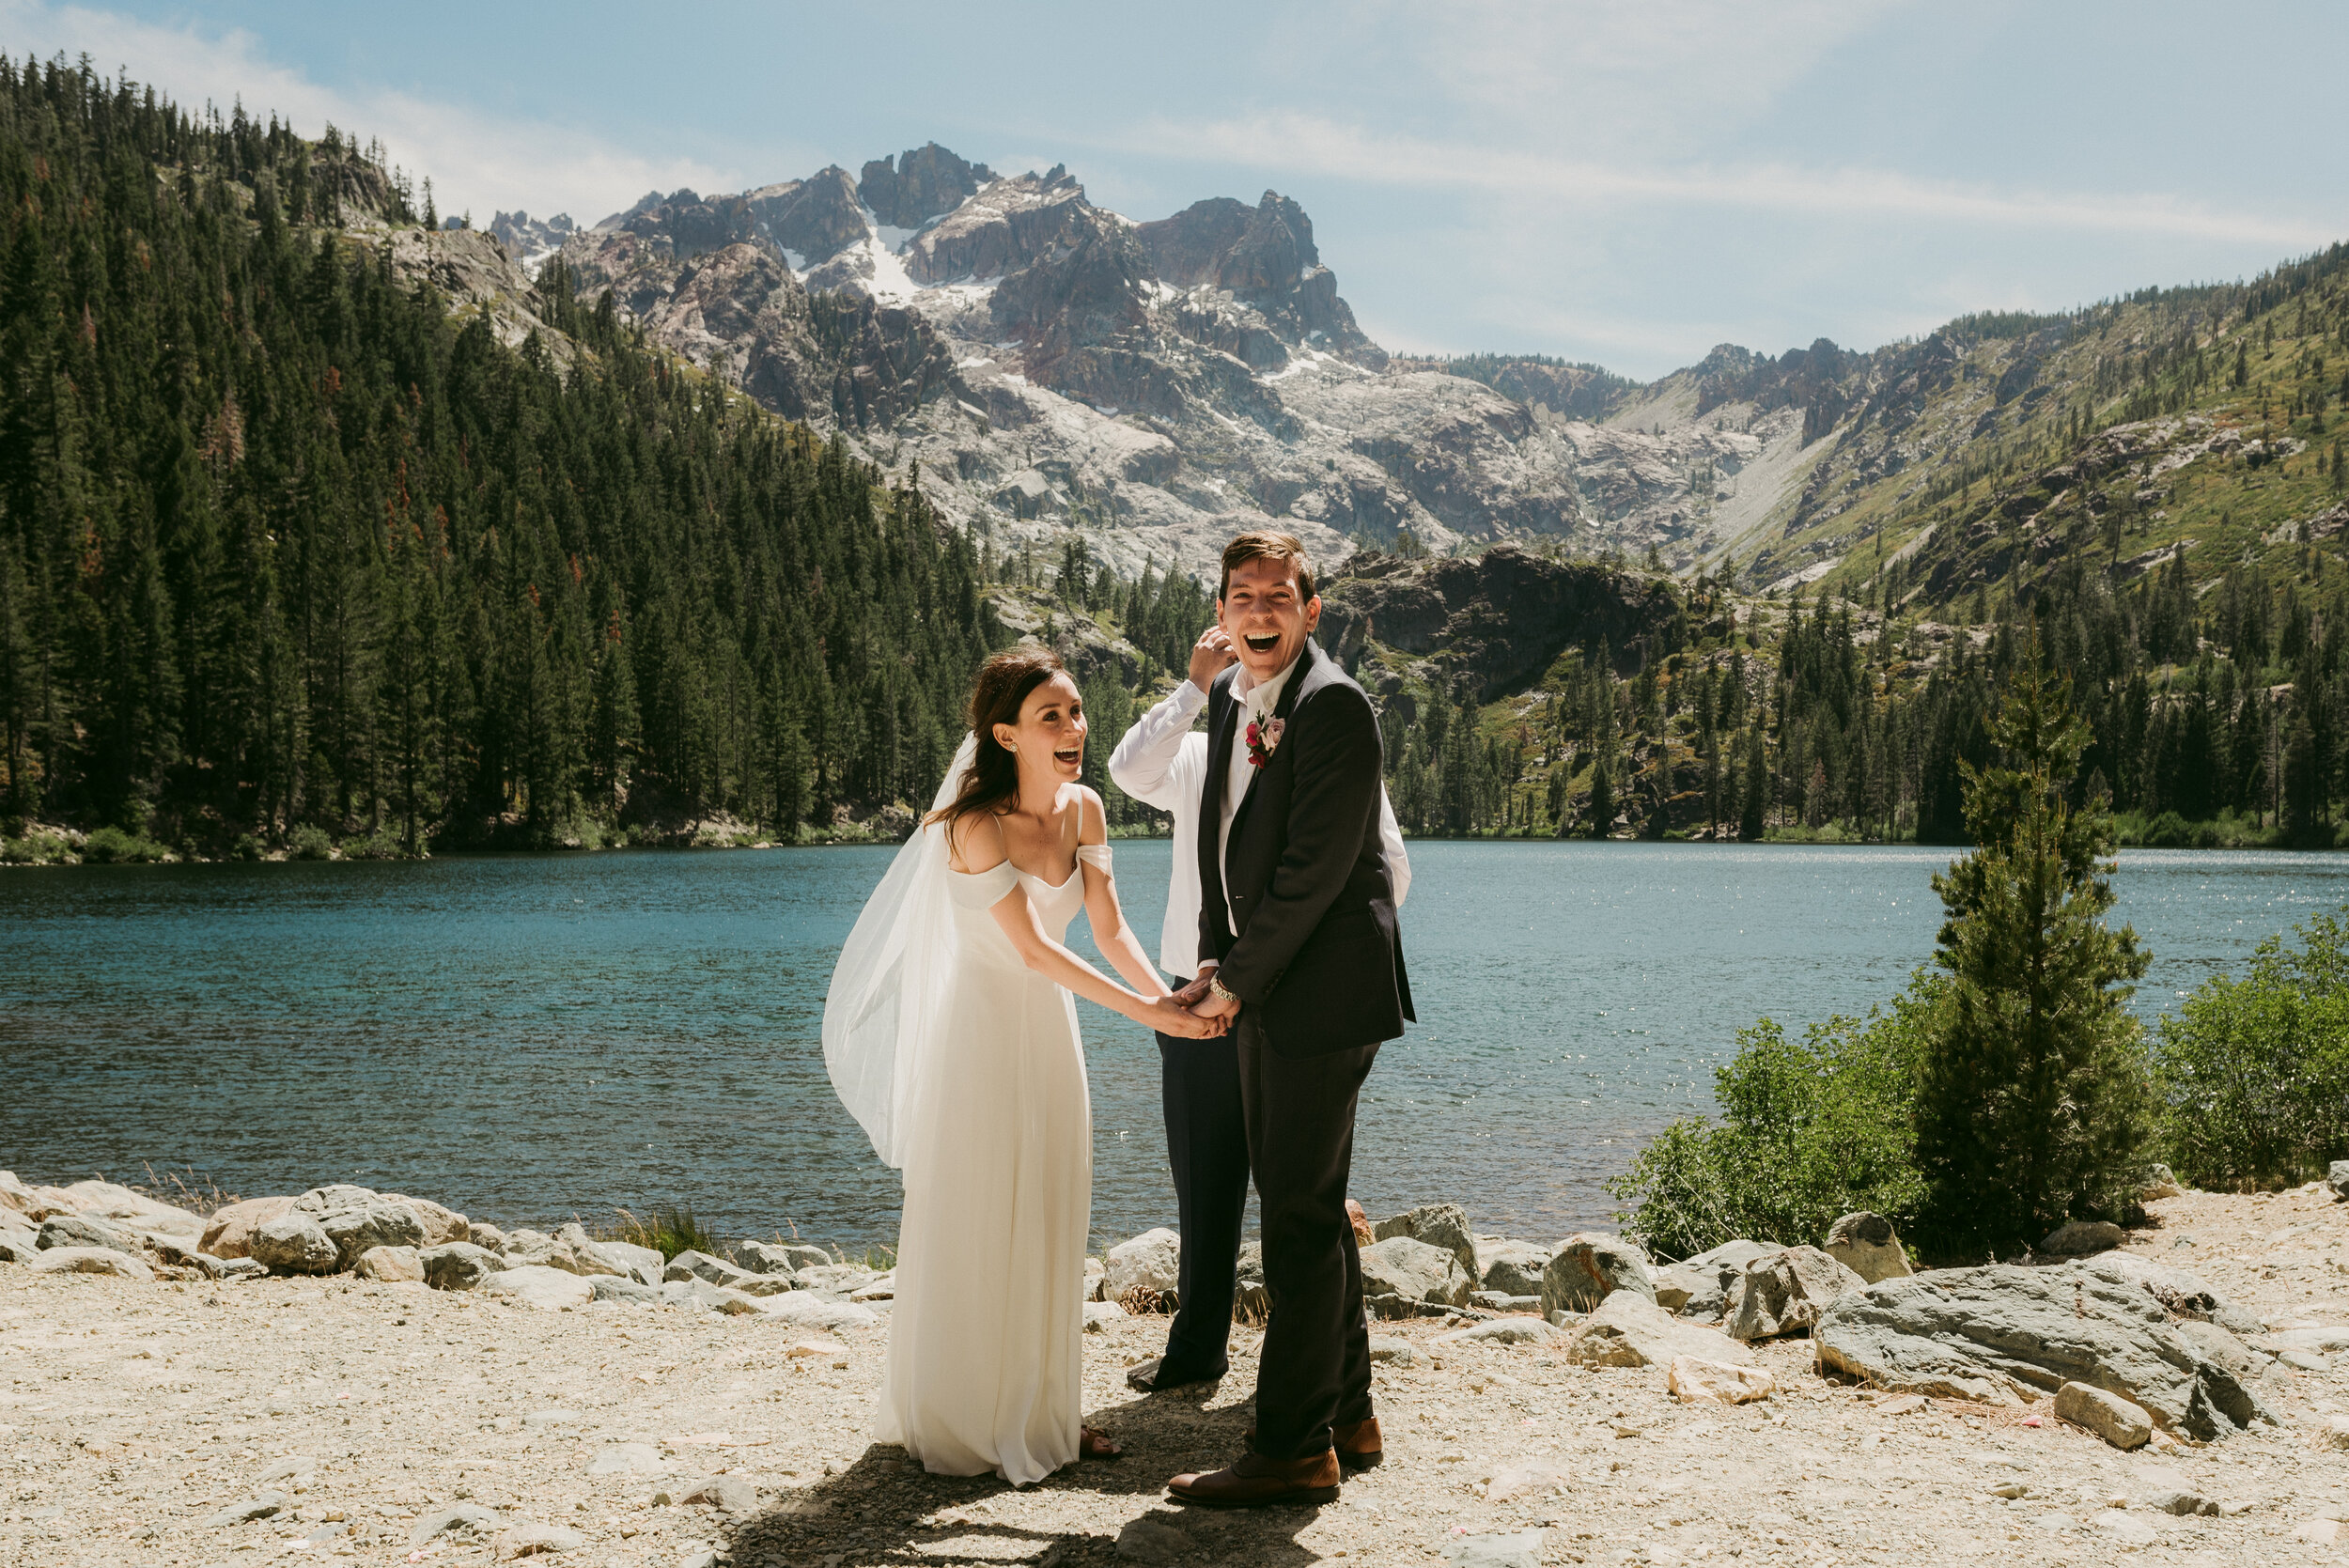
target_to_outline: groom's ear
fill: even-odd
[[[1309,634],[1315,629],[1322,608],[1322,601],[1317,594],[1305,604],[1303,614],[1305,629]]]

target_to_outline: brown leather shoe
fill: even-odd
[[[1338,1500],[1342,1472],[1334,1449],[1314,1457],[1293,1461],[1277,1461],[1251,1452],[1226,1469],[1206,1474],[1189,1473],[1176,1476],[1167,1484],[1170,1495],[1178,1501],[1220,1508],[1245,1508],[1276,1505],[1319,1505]]]
[[[1333,1445],[1342,1467],[1348,1474],[1377,1467],[1383,1459],[1382,1436],[1376,1416],[1358,1422],[1337,1424],[1333,1429]],[[1252,1447],[1256,1430],[1252,1423],[1246,1431],[1244,1440]]]

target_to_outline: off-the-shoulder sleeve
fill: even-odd
[[[960,906],[976,908],[988,908],[1003,899],[1018,883],[1018,871],[1007,860],[990,869],[976,873],[961,873],[949,870],[947,879],[950,896]]]
[[[1106,843],[1097,845],[1080,845],[1077,849],[1077,857],[1081,863],[1091,865],[1106,873],[1112,872],[1112,853],[1110,846]]]

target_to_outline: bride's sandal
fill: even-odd
[[[1123,1457],[1122,1448],[1103,1431],[1088,1426],[1081,1426],[1081,1430],[1080,1459],[1091,1461],[1113,1461]]]

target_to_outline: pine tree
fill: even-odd
[[[1990,729],[1997,755],[1982,768],[1965,763],[1967,825],[1979,847],[1934,879],[1947,912],[1936,959],[1955,980],[1930,1036],[1916,1110],[1919,1163],[1928,1184],[1923,1230],[1934,1244],[1952,1253],[2011,1252],[2034,1242],[2068,1217],[2122,1215],[2132,1205],[2151,1131],[2151,1105],[2140,1030],[2123,1003],[2148,963],[2131,928],[2109,929],[2112,831],[2096,801],[2076,812],[2064,798],[2089,734],[2070,706],[2068,689],[2026,665],[2011,677]]]

